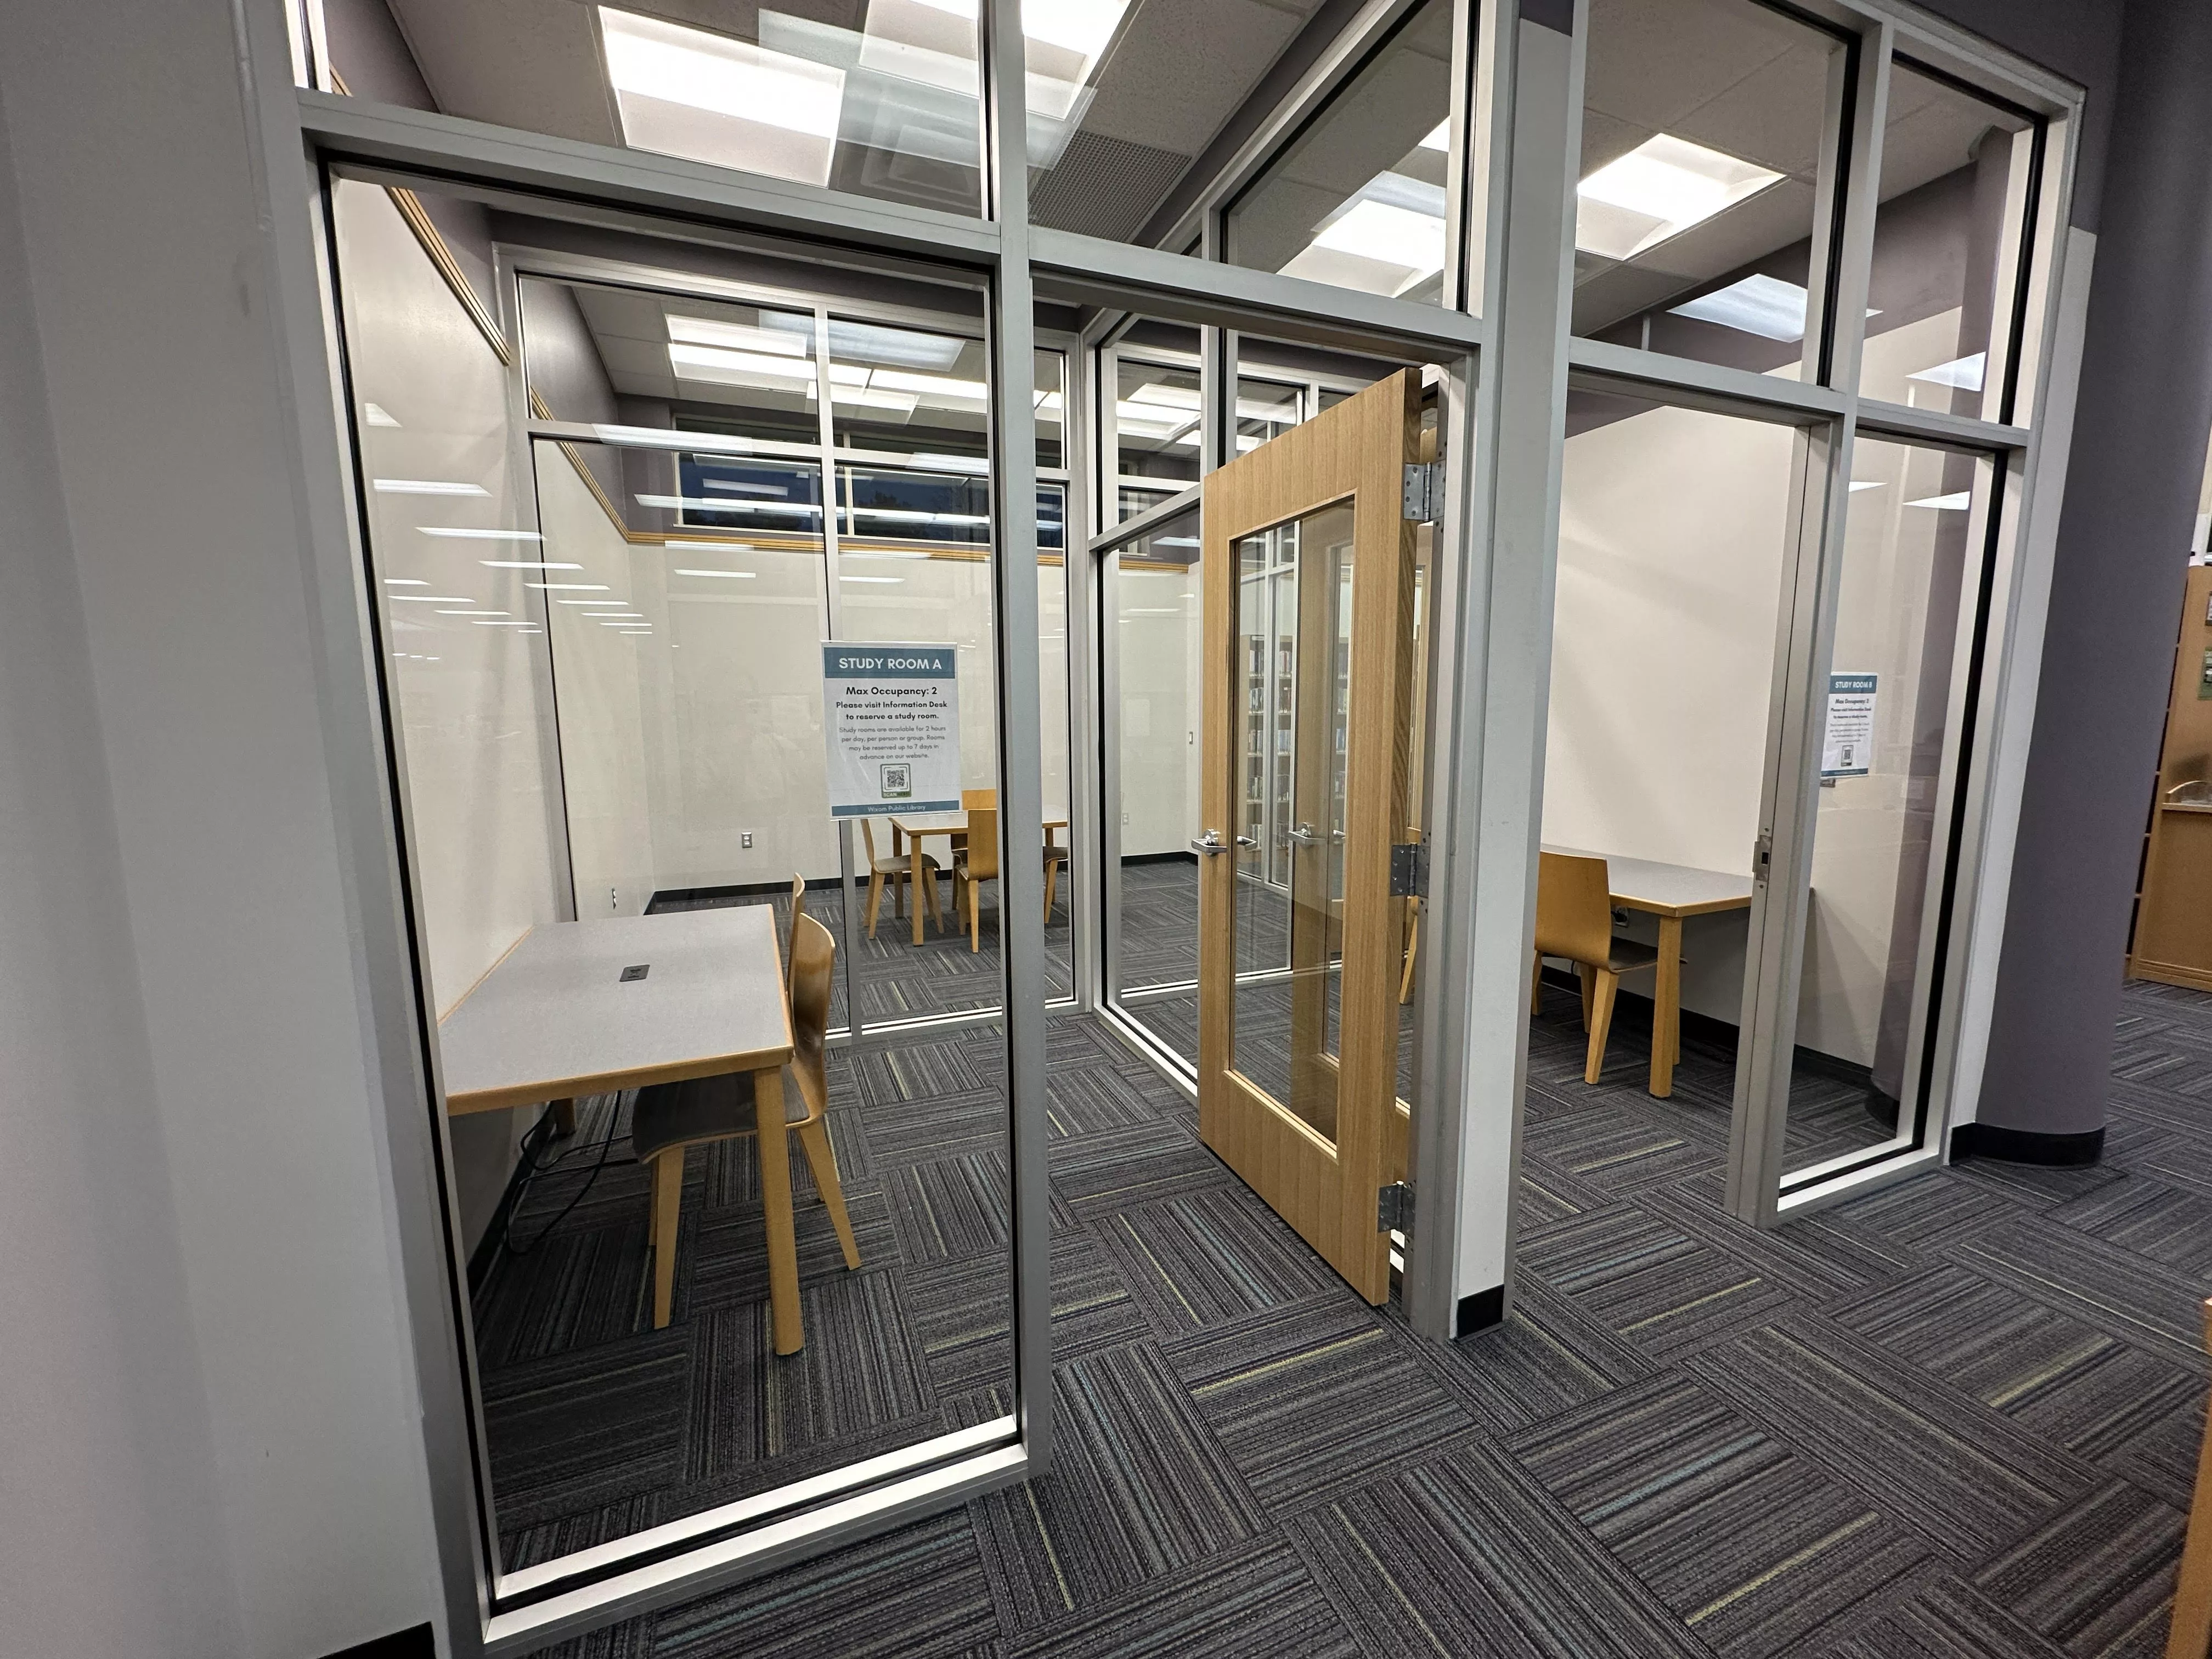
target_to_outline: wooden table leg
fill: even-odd
[[[1680,995],[1681,921],[1678,915],[1659,917],[1649,1091],[1652,1096],[1663,1098],[1671,1096],[1673,1072],[1679,1055]]]
[[[781,1356],[799,1352],[804,1340],[796,1259],[788,1140],[785,1120],[783,1069],[779,1066],[753,1073],[757,1118],[757,1139],[762,1177],[763,1200],[769,1261],[775,1348]]]
[[[913,915],[912,926],[912,943],[918,946],[924,943],[923,901],[924,861],[923,838],[919,835],[910,837],[910,882]],[[934,896],[933,892],[929,908],[934,908]]]
[[[577,1111],[575,1101],[572,1098],[556,1099],[550,1103],[554,1135],[558,1139],[574,1135],[577,1128]]]

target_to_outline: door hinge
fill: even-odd
[[[1443,473],[1442,462],[1406,464],[1404,471],[1402,516],[1406,520],[1434,523],[1442,518],[1443,501]]]
[[[1413,1224],[1415,1204],[1413,1188],[1410,1183],[1400,1181],[1378,1188],[1377,1231],[1409,1231]]]
[[[1391,850],[1389,892],[1392,896],[1425,896],[1428,882],[1428,846],[1423,842],[1394,844]]]

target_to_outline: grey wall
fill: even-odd
[[[2199,0],[2136,0],[2130,6],[2075,428],[1979,1120],[1983,1124],[2045,1134],[2083,1134],[2102,1125],[2132,889],[2161,728],[2186,557],[2212,422],[2212,169],[2205,166],[2202,108],[2212,80],[2212,9]]]
[[[275,261],[308,249],[295,151],[271,157],[258,143],[230,8],[216,0],[76,0],[9,8],[0,75],[16,195],[0,222],[0,545],[9,598],[0,610],[0,1092],[7,1152],[0,1176],[0,1649],[12,1654],[302,1659],[418,1624],[435,1606],[423,1435],[398,1301],[376,1104],[311,645],[299,428],[273,311]],[[280,5],[248,0],[246,16],[283,58]]]

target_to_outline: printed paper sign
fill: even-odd
[[[960,752],[955,647],[949,645],[823,645],[824,727],[832,817],[880,816],[890,811],[925,812],[957,810],[960,804]]]
[[[1873,750],[1877,676],[1874,672],[1831,672],[1820,775],[1823,779],[1869,775]]]

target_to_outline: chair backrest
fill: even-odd
[[[799,934],[799,923],[805,915],[805,883],[802,874],[794,872],[791,897],[791,931],[787,942],[787,986],[789,974],[795,970],[796,943]]]
[[[792,943],[789,994],[793,1040],[793,1067],[811,1114],[818,1115],[826,1109],[826,1075],[823,1056],[834,975],[836,944],[829,930],[815,919],[802,915],[795,921]]]
[[[1612,932],[1611,902],[1606,860],[1540,852],[1534,944],[1539,953],[1601,966],[1610,960]]]
[[[999,874],[1000,857],[996,806],[971,807],[967,813],[967,869],[971,878],[994,878]]]
[[[963,809],[972,811],[981,808],[994,809],[997,803],[996,789],[989,788],[965,789],[962,790],[962,805]]]
[[[865,844],[868,865],[872,868],[877,858],[876,848],[872,833],[872,820],[863,816],[860,821]]]

